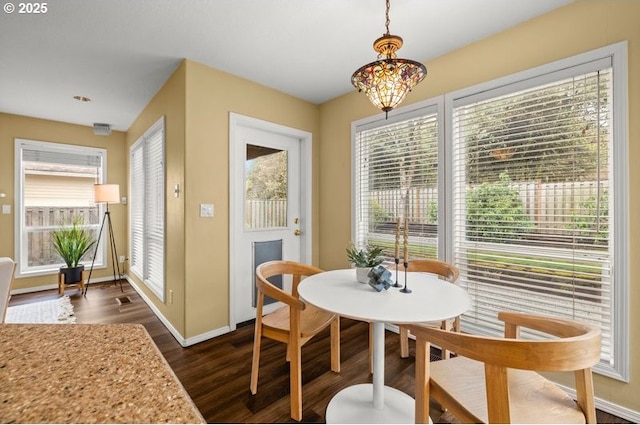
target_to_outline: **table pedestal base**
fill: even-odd
[[[413,398],[401,391],[387,386],[384,387],[384,405],[382,409],[376,409],[373,405],[373,384],[360,384],[346,388],[335,395],[329,403],[326,412],[325,419],[327,424],[336,423],[365,423],[369,424],[380,423],[415,423],[415,402]]]

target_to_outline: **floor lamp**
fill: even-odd
[[[116,280],[116,275],[120,285],[121,291],[124,292],[122,286],[121,275],[116,247],[109,208],[109,203],[120,203],[119,188],[119,184],[94,184],[95,203],[105,203],[105,209],[100,229],[88,278],[85,287],[84,295],[86,295],[93,270],[102,234],[107,222],[108,227],[107,231],[111,254],[112,265],[114,273],[114,284]]]

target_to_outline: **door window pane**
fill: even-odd
[[[245,173],[245,229],[259,229],[283,227],[287,227],[288,159],[287,151],[260,146],[247,144],[246,152]]]

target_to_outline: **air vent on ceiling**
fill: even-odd
[[[112,134],[111,133],[111,129],[109,124],[98,123],[94,123],[93,126],[93,133],[96,135],[100,135],[104,136]]]

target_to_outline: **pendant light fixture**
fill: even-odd
[[[363,66],[356,71],[351,78],[352,83],[360,92],[364,92],[375,106],[385,112],[386,115],[402,101],[410,90],[425,78],[427,70],[423,64],[409,59],[400,59],[396,57],[396,51],[402,47],[403,41],[400,36],[390,34],[389,29],[390,20],[389,18],[390,0],[386,0],[386,33],[373,43],[373,48],[378,54],[378,60]]]

